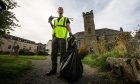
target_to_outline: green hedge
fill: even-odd
[[[19,55],[35,55],[35,53],[33,52],[29,52],[31,51],[23,49],[19,51]]]
[[[49,54],[48,53],[44,51],[39,51],[38,50],[37,55],[41,55],[45,56]]]

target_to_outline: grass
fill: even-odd
[[[36,55],[34,56],[18,56],[17,58],[27,59],[38,60],[44,60],[48,58],[45,56],[40,56]]]
[[[18,57],[14,56],[2,56],[1,54],[0,59],[0,83],[5,83],[7,79],[14,79],[19,77],[23,75],[23,73],[24,75],[26,71],[32,68],[33,65],[32,64],[31,60],[44,60],[47,58],[44,56],[16,56]]]
[[[110,51],[112,52],[103,53],[105,54],[100,54],[93,56],[89,56],[89,55],[85,57],[82,61],[84,61],[82,62],[89,65],[89,66],[98,68],[100,70],[104,71],[109,69],[109,66],[107,62],[106,61],[107,58],[110,57],[123,57],[127,54],[124,52]]]

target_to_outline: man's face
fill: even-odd
[[[58,9],[58,14],[62,14],[61,15],[63,14],[63,9],[64,8],[60,7]]]

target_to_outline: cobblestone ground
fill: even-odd
[[[50,76],[46,76],[45,73],[49,71],[51,68],[51,64],[50,55],[49,57],[48,55],[47,60],[33,60],[32,64],[33,62],[34,68],[32,70],[28,71],[28,73],[22,78],[21,79],[18,83],[19,84],[70,84],[72,83],[69,83],[63,79],[57,78],[57,75]],[[73,83],[72,84],[96,84],[95,82],[97,81],[93,81],[94,77],[94,73],[95,74],[97,70],[86,65],[84,65],[84,70],[83,77],[77,81]]]

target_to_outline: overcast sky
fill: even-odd
[[[138,29],[137,25],[140,24],[140,0],[15,0],[18,4],[21,7],[16,8],[13,10],[16,15],[16,16],[20,22],[18,23],[22,26],[20,27],[15,29],[15,31],[11,32],[11,34],[16,36],[24,38],[37,42],[47,43],[47,41],[51,39],[51,36],[52,30],[48,22],[48,18],[50,15],[54,16],[58,16],[57,13],[57,9],[60,5],[61,6],[64,8],[64,16],[74,18],[74,21],[71,22],[71,26],[73,34],[74,33],[79,32],[84,30],[83,21],[82,12],[87,12],[91,10],[93,10],[94,14],[94,18],[95,24],[96,29],[105,28],[107,28],[119,30],[120,27],[123,27],[125,31],[133,31],[137,29]]]

